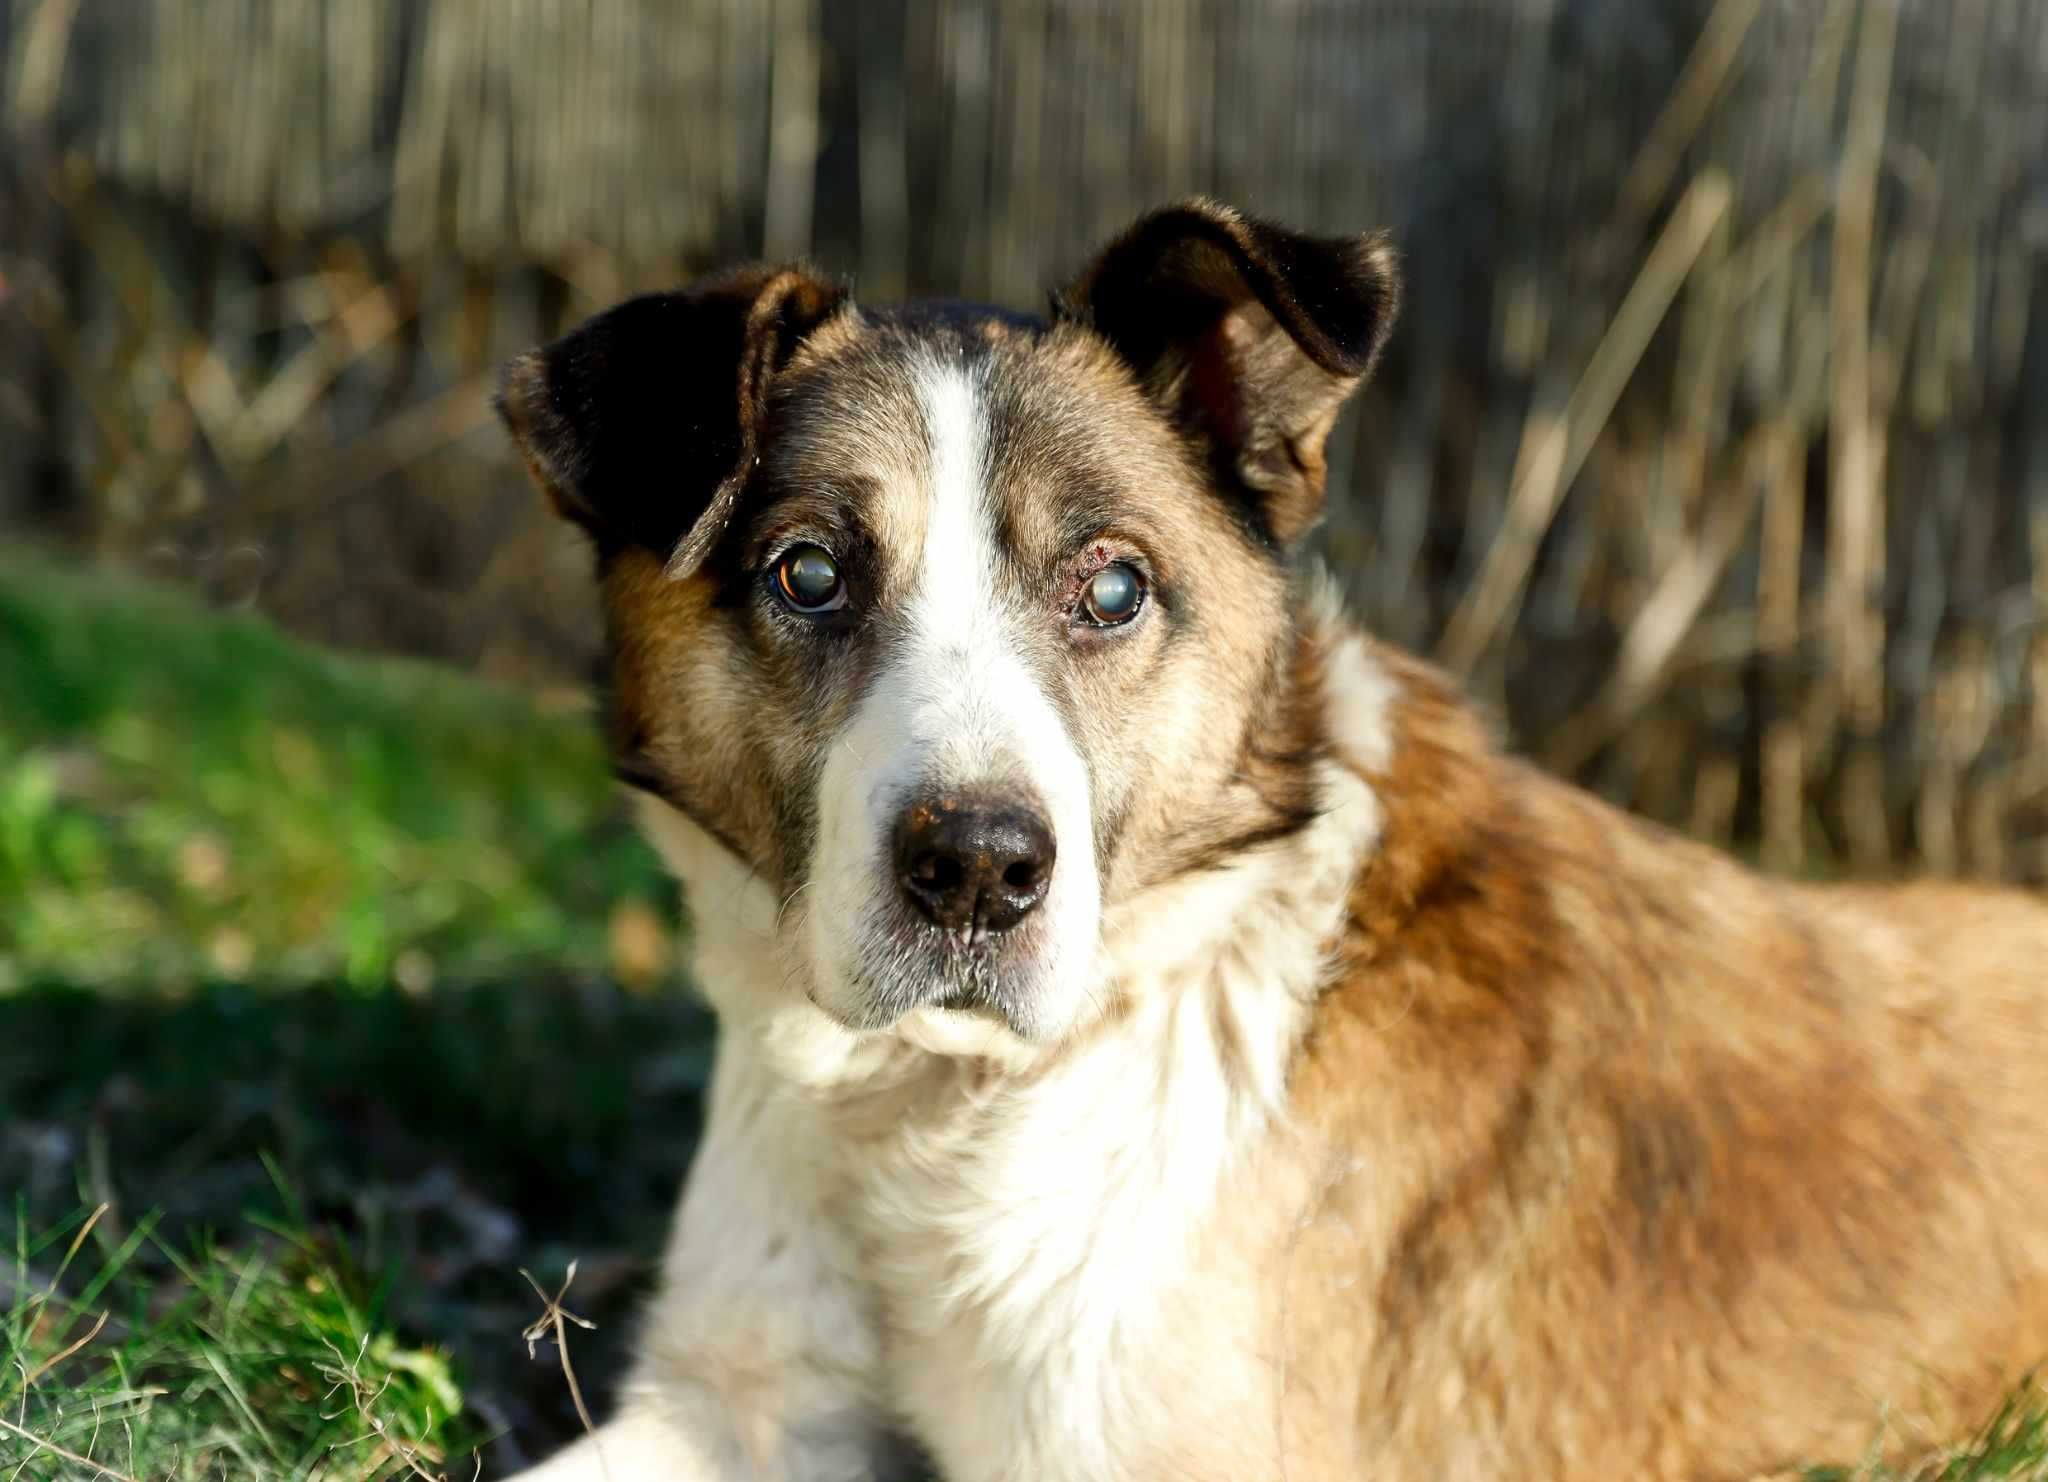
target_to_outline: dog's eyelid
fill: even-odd
[[[1120,563],[1133,567],[1148,582],[1155,577],[1155,568],[1147,543],[1119,528],[1104,526],[1069,541],[1061,564],[1069,569],[1082,568],[1090,575],[1108,565]]]
[[[754,544],[755,555],[749,564],[760,571],[769,571],[795,550],[807,546],[818,547],[844,568],[857,563],[867,544],[860,532],[850,523],[813,519],[793,519],[769,526]]]
[[[843,563],[857,558],[858,549],[868,544],[860,513],[867,481],[857,476],[833,481],[807,480],[785,486],[770,494],[757,514],[742,551],[747,566],[766,571],[798,545],[817,545]]]
[[[839,543],[834,537],[816,535],[794,530],[787,534],[774,537],[763,548],[757,564],[762,571],[772,571],[794,553],[808,546],[821,550],[836,563],[844,564],[844,560]]]

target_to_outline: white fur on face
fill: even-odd
[[[849,1025],[879,1029],[950,993],[972,992],[1000,1008],[1011,1029],[1032,1041],[1055,1037],[1073,1020],[1096,963],[1101,911],[1088,774],[1083,760],[1025,653],[1026,623],[1047,623],[1042,594],[1006,591],[986,473],[986,417],[974,368],[934,357],[913,371],[929,451],[923,540],[900,640],[829,755],[820,784],[820,828],[812,863],[805,943],[820,1005]],[[1057,856],[1046,897],[991,950],[957,951],[910,912],[896,883],[891,841],[897,820],[912,798],[927,791],[975,790],[1036,804],[1053,830]]]

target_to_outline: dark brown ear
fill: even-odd
[[[638,545],[658,553],[676,575],[692,574],[722,535],[752,468],[769,386],[806,336],[846,305],[842,291],[799,270],[751,266],[686,290],[635,298],[598,315],[560,340],[509,362],[495,404],[535,479],[563,516],[587,528],[602,552]]]
[[[1368,376],[1396,316],[1400,285],[1392,251],[1381,236],[1315,238],[1264,223],[1207,200],[1194,200],[1154,212],[1138,221],[1054,300],[1057,315],[1090,325],[1118,351],[1153,399],[1182,426],[1229,488],[1245,495],[1255,530],[1276,545],[1289,546],[1309,530],[1322,513],[1326,438],[1346,398]]]

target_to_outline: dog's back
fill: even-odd
[[[1867,1452],[1886,1424],[1894,1451],[1950,1439],[1985,1416],[2048,1348],[2048,904],[2023,893],[1954,886],[1844,887],[1773,883],[1524,767],[1487,758],[1476,730],[1421,670],[1408,666],[1407,723],[1380,788],[1391,804],[1382,858],[1356,890],[1348,971],[1323,1005],[1297,1077],[1295,1103],[1328,1148],[1375,1147],[1377,1156],[1323,1187],[1309,1231],[1288,1253],[1299,1321],[1287,1349],[1307,1372],[1345,1351],[1344,1322],[1356,1332],[1357,1463],[1379,1476],[1719,1477]]]

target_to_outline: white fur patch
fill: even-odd
[[[1034,913],[1009,932],[1008,992],[1013,1022],[1033,1041],[1054,1038],[1074,1018],[1099,931],[1100,905],[1087,770],[1039,678],[1020,655],[1019,626],[1030,619],[1029,600],[1006,592],[985,475],[985,416],[975,370],[937,358],[918,366],[915,382],[929,447],[924,530],[915,585],[906,603],[905,635],[827,759],[819,793],[819,834],[805,906],[805,943],[821,1004],[847,1024],[898,1024],[926,985],[903,981],[919,973],[924,945],[904,943],[892,929],[902,916],[890,850],[895,821],[920,790],[1013,789],[1042,808],[1055,836],[1057,860],[1045,898]],[[910,1031],[931,1049],[963,1036],[933,1031],[931,1010]],[[964,1037],[972,1045],[988,1038],[977,1030]]]
[[[1327,723],[1332,741],[1350,764],[1369,773],[1383,773],[1392,763],[1393,739],[1390,716],[1399,694],[1393,677],[1372,659],[1363,636],[1346,619],[1341,592],[1325,571],[1317,569],[1306,584],[1309,610],[1329,644],[1326,665]]]

